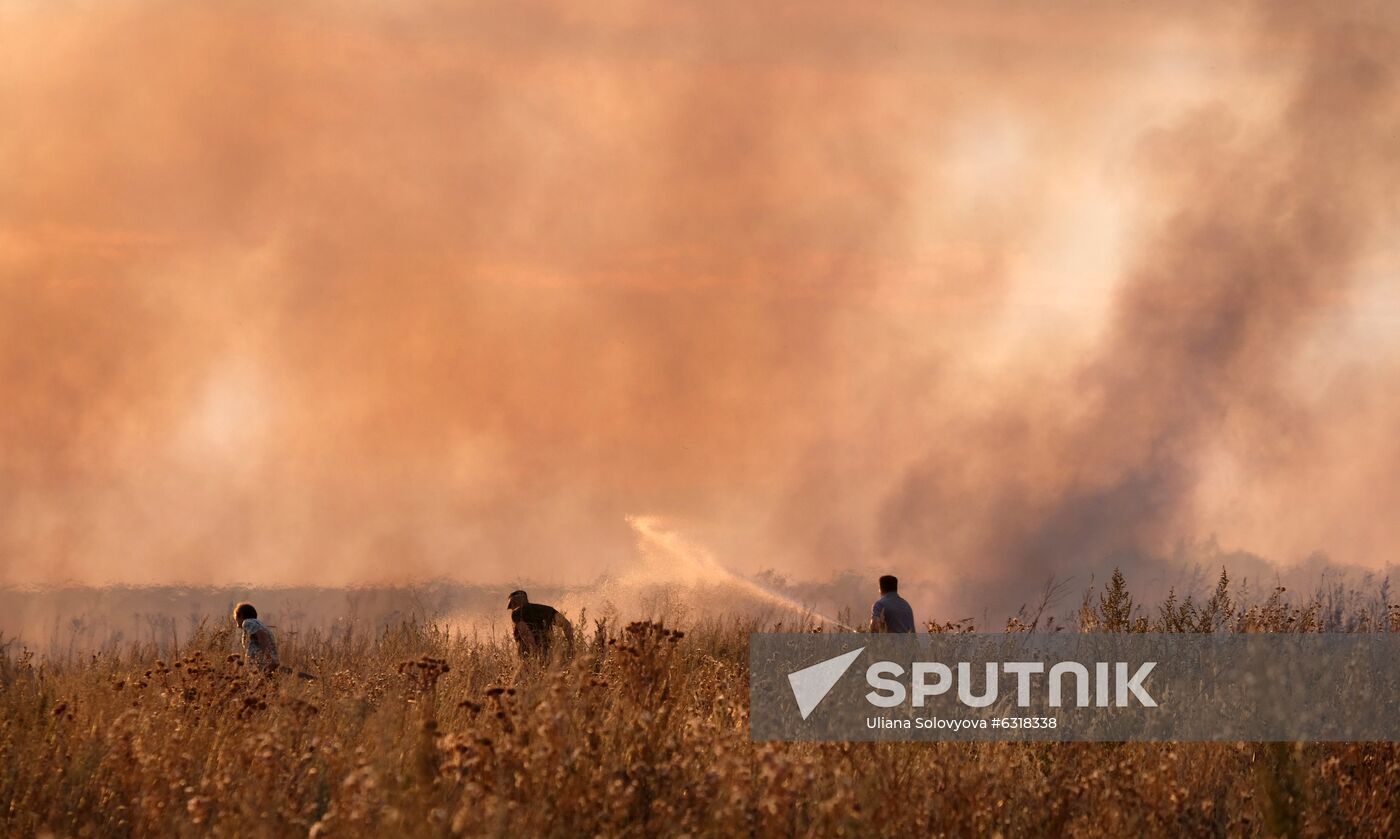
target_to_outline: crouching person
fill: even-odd
[[[279,659],[275,640],[269,628],[258,619],[256,609],[251,603],[241,602],[235,607],[234,620],[242,633],[241,640],[246,662],[251,667],[271,675],[279,670]]]
[[[530,602],[526,591],[516,590],[509,595],[508,607],[511,611],[515,639],[520,657],[524,660],[537,654],[542,658],[547,658],[550,651],[554,626],[560,627],[565,636],[570,654],[573,649],[573,627],[564,615],[551,606]]]

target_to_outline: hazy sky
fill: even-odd
[[[1211,538],[1288,565],[1319,549],[1341,562],[1377,567],[1400,556],[1400,205],[1400,14],[1392,4],[1040,3],[814,3],[8,2],[0,15],[0,582],[382,583],[444,574],[467,581],[580,581],[627,565],[637,553],[627,515],[661,516],[740,573],[772,567],[797,579],[875,567],[936,588],[957,580],[1025,582],[1127,551],[1152,554]]]

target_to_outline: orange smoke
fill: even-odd
[[[1211,4],[1024,4],[1008,10],[818,3],[788,12],[727,3],[692,6],[410,2],[387,7],[237,2],[209,6],[137,0],[86,7],[24,2],[0,9],[0,176],[0,582],[386,583],[415,578],[586,580],[635,556],[627,515],[666,515],[734,568],[810,577],[875,566],[927,584],[1008,585],[1216,538],[1287,565],[1319,549],[1344,562],[1379,568],[1400,550],[1397,392],[1395,205],[1400,22],[1384,3],[1228,11]]]

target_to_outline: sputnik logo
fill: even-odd
[[[866,647],[862,647],[789,674],[788,679],[803,720],[807,719],[863,651]]]

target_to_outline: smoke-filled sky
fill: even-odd
[[[1286,566],[1318,550],[1343,563],[1381,568],[1400,548],[1400,13],[1393,4],[1016,2],[931,4],[182,2],[9,0],[0,4],[0,583],[382,583],[445,576],[471,582],[583,582],[636,559],[628,516],[659,516],[741,574],[771,568],[794,579],[890,570],[928,590],[1043,581],[1123,554],[1158,555],[1212,538]]]

